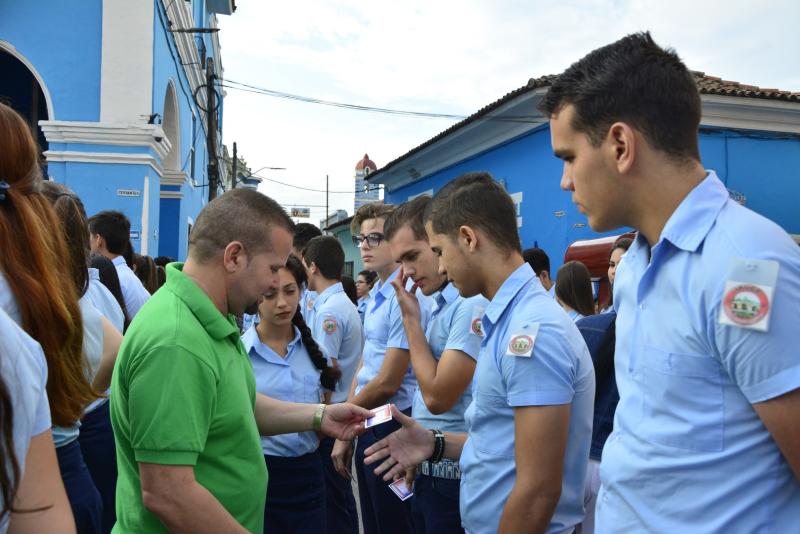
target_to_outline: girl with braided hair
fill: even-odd
[[[279,286],[266,293],[259,305],[260,322],[246,331],[242,340],[252,362],[258,392],[280,400],[311,403],[328,402],[341,374],[338,368],[329,366],[304,320],[299,307],[301,289],[306,283],[306,270],[299,260],[290,256],[285,267],[279,270]],[[300,533],[326,532],[325,487],[323,467],[317,451],[319,441],[315,432],[303,432],[262,438],[262,447],[269,474],[268,488],[265,512],[265,523],[271,532]]]

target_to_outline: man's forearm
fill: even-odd
[[[445,447],[443,455],[443,458],[454,460],[459,460],[462,453],[463,447],[467,439],[468,434],[461,432],[444,432],[445,440]]]
[[[176,534],[214,534],[219,532],[242,533],[248,533],[206,488],[196,482],[192,482],[177,492],[167,492],[170,494],[152,495],[143,490],[143,499],[146,508],[159,518],[170,532]]]
[[[259,433],[263,436],[309,431],[313,430],[313,420],[318,404],[294,403],[277,400],[261,394],[256,394],[255,415]]]
[[[508,534],[516,534],[520,533],[531,534],[545,533],[549,525],[558,502],[560,495],[560,487],[554,492],[536,491],[532,490],[528,491],[522,489],[516,483],[503,509],[497,533]]]

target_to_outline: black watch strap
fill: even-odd
[[[445,439],[444,435],[441,430],[435,429],[430,429],[434,436],[434,450],[432,454],[427,460],[431,463],[437,463],[441,461],[444,455],[445,443]]]

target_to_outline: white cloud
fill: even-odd
[[[236,14],[220,19],[223,62],[226,79],[324,99],[382,107],[462,114],[467,115],[525,83],[531,77],[559,72],[588,52],[633,31],[650,29],[658,42],[675,48],[690,68],[741,82],[798,91],[800,84],[796,58],[800,48],[800,35],[795,26],[800,17],[800,3],[790,0],[769,2],[718,0],[570,2],[449,0],[392,2],[380,0],[266,2],[240,0]],[[366,151],[379,167],[448,127],[453,121],[408,118],[344,110],[228,90],[225,102],[224,137],[227,144],[235,141],[253,169],[264,165],[288,167],[265,175],[301,186],[323,189],[328,173],[332,190],[352,190],[354,164]],[[283,203],[325,205],[325,195],[268,184],[263,190]],[[342,208],[352,213],[352,195],[331,194],[331,209]],[[314,221],[322,217],[325,208],[311,208]]]

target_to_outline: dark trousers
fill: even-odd
[[[325,485],[322,463],[316,451],[299,457],[285,457],[264,455],[269,475],[264,520],[264,532],[272,534],[315,534],[324,533],[326,528]]]
[[[115,443],[110,420],[109,402],[105,402],[84,416],[81,422],[80,434],[78,440],[82,453],[83,458],[102,500],[102,533],[110,533],[116,521],[115,506],[115,494],[117,478],[117,468],[115,452]]]
[[[461,522],[459,505],[460,487],[460,480],[443,479],[419,474],[415,480],[413,489],[415,495],[410,499],[417,534],[464,534]]]
[[[56,452],[60,471],[75,521],[78,534],[98,534],[102,532],[101,522],[102,510],[102,502],[99,493],[96,488],[82,456],[80,446],[76,440],[66,445],[56,448]]]
[[[325,479],[327,520],[327,534],[359,534],[357,510],[350,480],[341,476],[335,469],[331,458],[331,454],[335,439],[331,438],[325,438],[320,441],[318,451],[323,467]]]
[[[375,466],[364,466],[364,450],[376,442],[400,428],[399,424],[393,420],[372,428],[368,430],[358,438],[355,456],[356,469],[364,533],[369,534],[410,534],[414,532],[411,517],[410,500],[402,501],[387,487],[390,483],[375,475],[373,471]],[[403,411],[410,416],[410,409]]]

